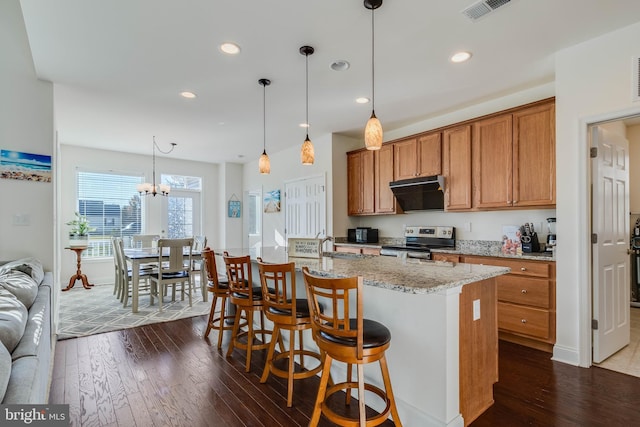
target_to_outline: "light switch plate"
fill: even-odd
[[[480,301],[481,300],[477,299],[473,301],[473,320],[475,321],[480,319]]]
[[[13,214],[12,221],[13,225],[18,226],[29,226],[30,224],[30,216],[29,214],[19,213],[15,213],[17,214]]]

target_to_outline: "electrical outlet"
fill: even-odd
[[[465,231],[470,232],[471,230],[471,222],[465,222],[464,226],[465,230]]]
[[[473,320],[475,321],[480,319],[480,301],[481,300],[477,299],[473,301]]]

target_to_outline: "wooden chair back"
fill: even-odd
[[[154,242],[157,241],[160,237],[159,235],[151,234],[140,234],[132,236],[132,246],[135,248],[150,248],[154,247]]]
[[[363,360],[363,278],[359,276],[344,278],[331,278],[315,276],[310,273],[308,267],[302,267],[311,318],[311,322],[314,338],[317,344],[322,350],[333,353],[338,345],[331,341],[330,336],[342,338],[353,342],[357,360]],[[352,305],[355,312],[355,318],[351,315]],[[323,304],[325,308],[323,312],[321,308]]]
[[[192,261],[193,238],[183,238],[179,239],[158,239],[158,249],[159,259],[158,263],[159,267],[159,272],[161,276],[178,273],[189,273],[191,269]],[[163,259],[163,255],[168,255],[168,260]]]
[[[205,247],[202,251],[202,256],[203,264],[205,272],[208,282],[212,284],[215,292],[218,292],[220,289],[220,284],[218,276],[216,262],[215,257],[215,253],[209,247]]]
[[[252,276],[250,256],[230,256],[226,250],[223,256],[225,264],[229,285],[231,301],[235,303],[254,305],[254,297]]]
[[[297,319],[296,298],[295,263],[272,264],[263,262],[258,257],[258,265],[262,290],[263,303],[267,309],[265,314],[269,320],[279,323],[295,324]]]

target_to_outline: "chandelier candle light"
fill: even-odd
[[[306,127],[307,129],[306,138],[302,146],[301,153],[301,160],[303,165],[313,165],[314,161],[314,148],[308,134],[309,125],[308,112],[309,101],[308,100],[309,96],[308,83],[308,56],[314,53],[314,48],[310,46],[302,46],[299,50],[302,55],[305,55],[306,59]]]
[[[375,80],[374,61],[375,57],[374,40],[374,10],[378,8],[382,5],[383,0],[364,0],[364,4],[365,8],[370,9],[372,14],[372,77],[372,111],[371,116],[366,125],[364,133],[365,145],[368,150],[378,150],[382,147],[383,133],[382,125],[375,114]]]
[[[139,193],[144,196],[151,195],[155,197],[157,193],[164,196],[168,196],[170,191],[170,186],[165,184],[161,184],[156,185],[155,162],[155,152],[156,148],[163,154],[167,154],[171,153],[177,144],[172,142],[171,147],[168,151],[162,151],[158,146],[155,140],[155,136],[153,136],[153,169],[152,182],[148,183],[138,184],[136,188]]]
[[[259,160],[259,172],[262,174],[270,174],[270,161],[268,156],[266,152],[266,86],[270,85],[271,81],[263,78],[258,80],[259,84],[263,86],[263,152]]]

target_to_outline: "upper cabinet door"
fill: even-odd
[[[418,169],[417,142],[416,138],[409,139],[393,143],[394,155],[394,180],[400,180],[414,178],[416,177]]]
[[[384,144],[381,149],[374,152],[375,168],[375,213],[396,213],[396,203],[395,198],[389,186],[390,182],[394,181],[394,145]]]
[[[445,210],[450,211],[470,210],[472,208],[471,163],[471,125],[464,125],[457,127],[444,130],[442,134],[443,142],[443,173],[445,180]]]
[[[436,132],[404,140],[393,143],[394,151],[394,180],[400,180],[427,176],[440,175],[442,172],[442,145],[440,132]]]
[[[513,178],[512,124],[512,114],[506,114],[478,121],[473,124],[473,139],[472,150],[473,168],[474,208],[503,208],[512,206],[513,200],[512,182]]]
[[[556,204],[555,191],[556,172],[555,153],[555,103],[549,103],[518,111],[513,113],[513,150],[514,166],[513,189],[513,207],[530,206],[552,206]]]
[[[417,176],[427,176],[442,175],[442,148],[441,133],[437,132],[421,136],[417,140],[418,171]]]

